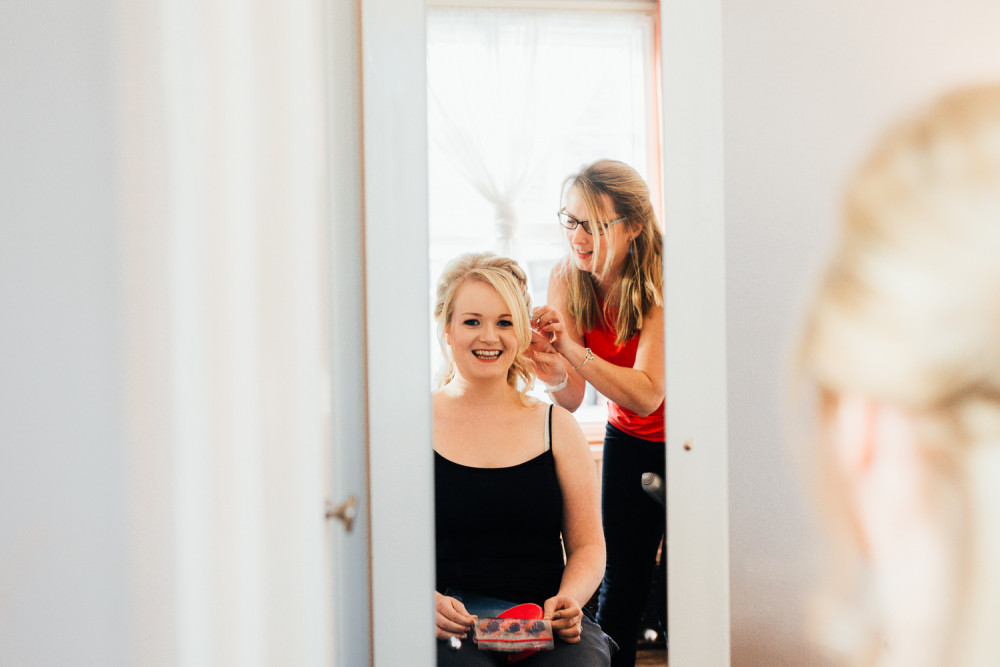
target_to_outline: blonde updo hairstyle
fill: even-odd
[[[451,322],[454,312],[454,303],[460,287],[469,280],[477,280],[487,284],[495,289],[508,307],[518,341],[518,346],[513,363],[508,371],[507,383],[518,392],[521,403],[526,406],[533,405],[536,401],[526,394],[534,382],[535,374],[525,353],[531,341],[530,316],[530,297],[525,273],[514,260],[485,252],[463,254],[451,260],[443,270],[437,284],[434,317],[437,323],[439,340],[444,356],[445,362],[438,375],[437,387],[441,388],[454,378],[456,371],[449,347],[444,340],[445,329]]]
[[[610,251],[606,254],[604,264],[597,273],[598,277],[617,278],[620,282],[616,302],[605,305],[617,310],[616,322],[610,322],[617,333],[616,344],[620,345],[642,330],[644,317],[652,306],[662,306],[662,233],[659,227],[647,184],[633,167],[614,160],[599,160],[566,179],[560,196],[563,203],[570,189],[576,188],[589,213],[595,252],[602,245],[602,236],[596,229],[615,230],[605,225],[618,217],[625,218],[618,229],[637,233],[628,250],[628,256],[618,277],[606,276],[615,259]],[[580,328],[580,334],[595,328],[606,316],[600,309],[594,277],[568,260],[560,266],[566,280],[569,311]]]
[[[852,393],[901,408],[914,419],[921,456],[929,473],[928,504],[937,514],[932,518],[947,535],[957,567],[946,575],[953,587],[954,607],[938,638],[942,654],[927,664],[968,665],[1000,664],[1000,358],[1000,86],[964,90],[948,95],[890,132],[856,174],[847,192],[839,237],[806,317],[799,350],[800,375],[816,387],[822,404],[829,407],[837,396]],[[838,532],[843,563],[860,562],[861,545],[858,517],[852,516],[839,475],[830,442],[818,449],[817,469],[826,472],[825,509]],[[878,649],[869,645],[869,663]],[[877,643],[877,626],[869,639]]]

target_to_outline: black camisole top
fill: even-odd
[[[561,536],[563,500],[556,473],[554,455],[549,447],[545,452],[525,462],[505,468],[475,468],[454,463],[435,452],[436,589],[443,594],[449,588],[490,596],[517,603],[533,602],[539,605],[558,592],[564,566]]]

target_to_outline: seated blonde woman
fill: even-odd
[[[435,466],[437,575],[436,614],[439,665],[495,665],[505,661],[502,655],[477,649],[469,630],[477,616],[493,616],[514,605],[531,602],[541,606],[556,635],[555,650],[538,652],[521,663],[527,667],[557,665],[581,667],[608,665],[614,645],[582,608],[598,587],[605,568],[605,548],[600,521],[599,492],[595,467],[580,427],[568,411],[530,398],[526,393],[534,377],[525,353],[531,342],[525,274],[514,261],[487,253],[458,256],[445,268],[438,285],[435,312],[446,363],[433,399]],[[456,651],[449,641],[452,636],[465,639]]]
[[[851,664],[950,667],[1000,665],[1000,85],[951,93],[892,129],[861,168],[848,191],[840,236],[806,319],[800,350],[802,375],[818,387],[820,423],[824,436],[815,466],[826,483],[826,509],[842,552],[839,561],[851,578],[840,581],[840,604],[831,605],[824,627],[825,640],[848,654]]]

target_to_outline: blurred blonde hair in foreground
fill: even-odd
[[[809,452],[840,567],[834,586],[841,604],[828,607],[822,625],[823,640],[859,664],[1000,665],[1000,85],[954,91],[892,128],[857,172],[847,191],[839,237],[807,312],[798,350],[799,377],[815,387],[822,434],[818,446]],[[861,405],[861,431],[909,443],[903,452],[884,455],[913,464],[885,466],[889,472],[862,490],[857,471],[874,469],[883,450],[865,448],[844,453],[844,405]],[[872,414],[898,416],[880,422]]]

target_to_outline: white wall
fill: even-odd
[[[946,87],[989,77],[1000,79],[1000,3],[990,0],[915,3],[904,0],[842,0],[835,3],[795,2],[791,0],[723,0],[723,20],[727,241],[727,292],[729,376],[731,599],[734,665],[816,664],[802,632],[805,598],[820,572],[809,507],[797,484],[782,433],[783,371],[795,316],[819,255],[829,239],[845,178],[888,121]]]
[[[118,356],[118,326],[115,177],[111,3],[100,1],[64,3],[51,0],[5,1],[0,12],[0,314],[0,665],[132,665],[127,577],[123,396]]]

